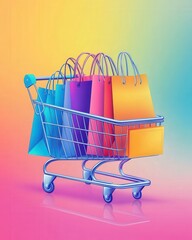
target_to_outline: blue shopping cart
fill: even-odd
[[[88,184],[95,184],[103,187],[103,198],[105,202],[110,203],[113,198],[113,192],[117,189],[124,189],[131,188],[133,197],[139,200],[142,196],[142,191],[145,186],[149,186],[151,184],[150,180],[126,174],[123,169],[124,165],[131,160],[126,154],[126,147],[128,143],[128,135],[125,130],[137,125],[137,127],[141,126],[159,126],[164,122],[164,118],[161,116],[157,116],[153,118],[144,119],[120,120],[111,119],[57,106],[53,104],[44,103],[39,95],[37,82],[47,82],[51,77],[36,77],[31,74],[27,74],[24,79],[24,84],[28,91],[31,102],[34,108],[35,112],[40,118],[46,145],[50,158],[44,165],[43,170],[44,171],[43,188],[45,192],[50,193],[54,191],[54,180],[57,178],[62,178],[82,182]],[[82,178],[59,174],[48,171],[48,166],[53,163],[66,160],[76,160],[82,161]],[[88,136],[88,134],[97,134],[102,135],[104,139],[121,139],[124,146],[116,144],[109,144],[106,146],[101,142],[97,141],[89,143],[84,141],[84,136]],[[100,170],[101,166],[114,162],[118,162],[118,174]],[[85,126],[85,122],[89,121],[94,120],[96,126],[99,125],[99,131],[94,130]],[[111,181],[101,180],[97,176],[105,176],[110,178],[123,180],[123,183],[111,183]],[[94,154],[85,154],[86,150],[88,146],[95,149]],[[122,130],[117,133],[111,133],[111,129],[115,129],[115,126]],[[86,163],[97,160],[96,164],[90,168]],[[52,118],[46,119],[45,112],[50,112]],[[58,119],[63,119],[65,120],[63,124]],[[57,146],[56,151],[53,151],[54,146]],[[55,131],[49,131],[50,126],[51,128]],[[70,150],[72,145],[76,147]],[[75,136],[78,133],[80,137]],[[83,147],[85,151],[81,151]],[[101,152],[105,153],[102,156]],[[33,95],[35,91],[35,98]],[[81,120],[81,126],[79,123]]]

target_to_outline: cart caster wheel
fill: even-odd
[[[54,191],[55,187],[53,182],[49,185],[48,189],[47,186],[46,188],[43,182],[42,184],[43,190],[48,193],[52,193]]]
[[[87,179],[85,180],[88,180],[92,181],[92,177],[91,176]],[[88,182],[85,182],[85,184],[90,185],[92,183]]]
[[[111,203],[113,199],[113,197],[111,193],[108,197],[105,197],[103,194],[103,198],[106,203]]]
[[[141,190],[140,192],[132,192],[132,196],[136,199],[141,199],[142,195],[142,194]]]

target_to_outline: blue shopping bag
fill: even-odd
[[[38,106],[35,107],[36,110],[34,114],[30,139],[28,151],[29,154],[40,156],[50,156],[45,139],[40,114],[38,110],[43,111],[43,109],[42,108],[38,108]],[[48,90],[44,88],[38,88],[38,94],[37,101],[42,101],[43,103],[47,103],[46,102]],[[41,115],[43,117],[43,121],[44,119],[43,115]]]
[[[73,139],[73,130],[72,132],[73,123],[72,114],[66,110],[66,111],[63,112],[63,119],[62,138],[62,147],[64,150],[64,156],[73,157],[77,156],[76,155],[75,147]],[[71,109],[71,105],[70,86],[70,81],[66,81],[65,86],[64,106],[64,108],[69,109]]]
[[[60,151],[59,144],[60,146],[59,139],[59,132],[57,114],[57,110],[49,106],[45,106],[44,111],[44,120],[45,130],[47,138],[47,143],[49,147],[50,151],[50,155],[53,157],[59,157],[60,153]],[[47,104],[55,106],[55,90],[48,90],[48,92],[46,102]]]
[[[31,154],[41,156],[45,156],[60,157],[62,154],[61,136],[62,134],[61,128],[59,127],[62,123],[62,114],[57,110],[48,106],[42,105],[44,106],[36,105],[32,127],[30,140],[28,152]],[[49,81],[46,88],[38,88],[38,94],[37,101],[51,105],[58,106],[62,107],[64,98],[65,86],[64,84],[56,84],[56,89],[50,89],[50,85],[55,77],[54,73]],[[41,123],[44,122],[44,124]],[[54,87],[54,82],[53,85]],[[46,138],[45,136],[46,133]]]
[[[72,110],[77,110],[77,111],[89,113],[90,105],[90,98],[92,82],[90,76],[83,76],[83,70],[84,66],[89,58],[93,55],[89,53],[83,53],[78,56],[77,59],[71,58],[67,58],[66,65],[70,61],[74,66],[73,73],[73,77],[69,80],[65,80],[65,85],[64,108],[66,109],[63,114],[63,121],[62,142],[62,146],[65,150],[64,155],[70,157],[78,157],[86,154],[87,136],[87,132],[89,120],[88,118],[84,118],[69,111]],[[87,55],[82,66],[78,63],[81,55]],[[66,67],[63,74],[65,79],[66,73]],[[78,73],[76,76],[76,72]]]

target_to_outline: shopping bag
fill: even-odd
[[[34,115],[30,140],[29,149],[29,154],[44,156],[60,157],[61,153],[61,141],[59,140],[61,137],[61,130],[59,126],[62,123],[61,118],[61,114],[55,109],[45,105],[41,106],[37,105]],[[55,72],[51,77],[47,84],[46,88],[38,88],[38,94],[37,101],[51,105],[62,106],[63,102],[62,100],[64,96],[64,88],[63,84],[56,84],[56,89],[54,89],[54,78],[58,78],[60,76],[55,77],[58,72]],[[45,136],[46,133],[46,138]]]
[[[108,71],[107,56],[102,53],[96,55],[92,65],[92,69],[95,68],[95,65],[98,65],[98,75],[92,75],[92,89],[91,93],[90,114],[101,116],[109,118],[113,118],[112,94],[111,82],[111,78]],[[107,148],[111,147],[112,143],[111,135],[112,129],[110,124],[98,120],[90,119],[89,123],[88,140],[87,154],[95,155],[100,156],[104,156],[108,155],[108,150]],[[102,61],[105,61],[106,73],[105,75]],[[102,71],[102,75],[100,75],[100,71]]]
[[[80,82],[76,81],[71,81],[70,84],[70,89],[71,105],[71,109],[76,110],[82,112],[89,113],[90,107],[91,89],[92,85],[92,81],[88,81],[84,81]],[[87,144],[87,132],[89,121],[89,119],[78,115],[72,114],[73,128],[74,126],[73,133],[73,137],[75,144],[76,155],[78,156],[82,156],[86,154]]]
[[[115,65],[113,61],[110,57],[106,55],[107,58],[109,62],[111,71],[111,76],[109,76],[105,79],[104,88],[104,117],[111,119],[114,119],[113,100],[112,91],[112,76],[118,75],[117,74],[117,70]],[[114,134],[115,133],[114,124],[110,123],[104,122],[104,138],[103,142],[104,150],[103,155],[106,156],[112,156],[113,154],[113,144],[115,139]]]
[[[135,64],[129,55],[128,55],[132,65],[135,75],[131,76],[124,76],[123,72],[121,76],[112,76],[112,92],[113,96],[114,118],[120,120],[136,119],[151,118],[155,117],[155,114],[152,100],[150,92],[147,78],[146,74],[139,74],[138,70]],[[126,136],[126,134],[129,130],[125,127],[120,127],[116,126],[115,129],[116,138],[114,147],[118,149],[126,149],[126,153],[124,150],[116,152],[116,155],[121,156],[125,155],[129,156],[129,151],[128,153],[129,147],[124,148],[127,143],[127,137],[121,137],[122,135]],[[121,68],[122,71],[122,65]],[[128,70],[127,73],[128,75]]]
[[[89,123],[88,134],[88,141],[87,154],[102,156],[103,154],[103,133],[104,129],[103,126],[103,122],[102,122],[98,120],[90,119]],[[99,76],[93,75],[92,78],[92,88],[91,93],[90,110],[90,114],[96,115],[99,116],[103,116],[104,114],[104,82],[105,80],[103,76]]]
[[[52,144],[51,144],[54,148],[56,150],[54,154],[58,157],[69,157],[74,156],[73,144],[70,142],[70,138],[71,134],[69,134],[70,128],[69,130],[66,126],[66,121],[68,124],[69,119],[65,117],[66,113],[66,112],[61,109],[57,109],[55,112],[56,119],[52,118],[52,122],[56,124],[52,127],[52,135],[54,136],[54,140]],[[53,101],[55,106],[63,107],[67,107],[68,109],[69,105],[68,102],[70,102],[68,81],[74,77],[74,70],[72,66],[68,63],[64,63],[60,69],[54,77],[57,81],[56,87],[55,90],[55,103],[53,98]],[[59,82],[58,78],[62,78],[62,83],[59,83]],[[64,69],[64,74],[62,74],[62,69]],[[67,89],[66,86],[66,82],[67,84]]]
[[[80,112],[89,113],[90,109],[91,90],[92,86],[92,80],[91,76],[84,76],[84,67],[88,59],[92,58],[94,56],[90,53],[82,53],[77,57],[74,68],[74,76],[76,76],[77,71],[78,73],[78,77],[73,78],[69,83],[70,87],[70,100],[71,110],[75,110]],[[89,122],[89,118],[81,116],[77,114],[71,114],[72,125],[73,127],[72,133],[75,149],[75,153],[77,157],[81,156],[86,155],[87,147],[87,134]],[[80,58],[82,55],[86,55],[86,57],[80,69],[79,67],[79,62]]]
[[[50,156],[50,154],[47,148],[47,144],[46,143],[43,129],[41,119],[41,118],[42,115],[43,120],[44,120],[43,114],[40,116],[40,112],[44,110],[43,109],[36,106],[35,109],[36,110],[34,114],[30,139],[28,151],[29,154],[41,156]],[[44,88],[38,88],[38,94],[37,101],[45,103],[47,98],[47,94],[48,90]]]
[[[59,157],[71,157],[75,155],[74,153],[74,149],[73,145],[75,145],[71,142],[71,131],[70,126],[71,128],[70,116],[68,116],[67,112],[63,110],[63,106],[65,108],[69,108],[70,110],[70,97],[69,82],[74,76],[74,70],[72,66],[67,62],[65,62],[60,68],[58,72],[58,76],[54,76],[57,81],[55,93],[55,105],[61,107],[62,107],[61,110],[57,109],[56,113],[56,117],[57,118],[52,121],[56,124],[56,126],[52,126],[52,130],[54,129],[53,133],[55,138],[54,142],[58,144],[55,146],[57,151],[55,154]],[[62,82],[60,85],[57,79],[57,77],[60,77],[62,78]]]
[[[114,118],[113,107],[112,88],[112,79],[111,77],[107,77],[105,80],[104,85],[104,114],[103,116],[107,118],[112,119]],[[112,148],[115,139],[114,134],[114,124],[106,122],[104,122],[104,130],[103,149],[104,149],[103,154],[105,156],[111,156],[113,155],[113,151]]]
[[[73,65],[73,77],[69,80],[65,82],[65,91],[64,104],[64,108],[71,109],[84,112],[89,113],[90,97],[89,95],[91,87],[91,80],[90,76],[83,76],[83,69],[79,62],[81,56],[86,55],[86,62],[91,55],[90,53],[82,53],[75,59],[71,57],[66,60],[65,64],[72,63]],[[62,147],[64,150],[64,156],[73,157],[77,157],[85,155],[86,149],[87,137],[87,133],[88,119],[71,113],[70,111],[65,110],[63,113],[63,119],[62,142]],[[65,67],[63,74],[65,79],[66,73],[66,69]],[[82,97],[85,98],[82,103]],[[85,81],[88,81],[88,83],[84,84]]]
[[[73,121],[71,112],[65,111],[63,113],[63,119],[62,138],[62,147],[64,150],[64,156],[73,157],[77,156],[76,155],[75,146],[73,142],[73,130],[72,132],[73,125]],[[64,104],[64,108],[69,109],[71,109],[71,105],[70,86],[70,81],[66,81],[65,84],[65,89]]]
[[[120,120],[133,119],[146,118],[155,117],[154,109],[152,100],[149,88],[147,77],[145,74],[141,74],[140,77],[142,79],[142,83],[141,84],[139,83],[135,85],[134,80],[135,82],[134,76],[126,76],[122,78],[121,76],[113,76],[112,79],[113,98],[114,114],[114,118]],[[122,82],[125,80],[125,83]]]
[[[64,155],[64,149],[63,149],[61,140],[62,136],[62,126],[61,128],[62,122],[62,112],[61,110],[50,107],[45,107],[45,114],[44,112],[45,118],[45,122],[46,122],[45,126],[47,138],[48,145],[52,148],[50,149],[51,153],[51,156],[56,157],[60,157]],[[46,103],[54,106],[63,107],[65,90],[65,86],[63,78],[63,76],[60,71],[56,71],[51,77],[51,78],[48,82],[48,87],[47,85],[48,90],[48,94],[47,98]],[[59,78],[61,78],[63,83],[59,83]]]

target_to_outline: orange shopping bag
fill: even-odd
[[[151,118],[155,117],[155,114],[152,100],[146,74],[142,74],[140,75],[136,66],[132,59],[128,53],[120,53],[118,57],[118,68],[120,75],[112,77],[112,87],[113,101],[114,115],[114,119],[121,120],[136,119]],[[128,139],[129,141],[129,132],[131,128],[134,132],[134,128],[140,128],[144,126],[135,126],[129,127],[124,127],[124,128],[116,126],[115,129],[115,134],[117,135],[128,134],[128,137],[124,138],[116,136],[115,142],[113,146],[118,149],[126,148],[126,153],[124,150],[116,152],[116,155],[121,156],[125,156],[123,155],[129,156],[129,151],[130,149]],[[135,75],[130,76],[128,72],[128,66],[127,57],[130,61]],[[126,60],[126,73],[122,65],[122,60],[123,56]],[[134,157],[134,154],[131,156]]]

